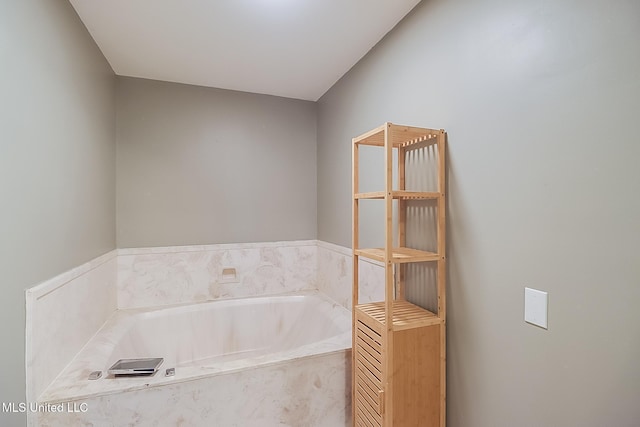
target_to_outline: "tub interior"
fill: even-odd
[[[121,358],[161,357],[165,359],[164,366],[176,367],[215,363],[288,350],[330,338],[345,331],[344,323],[337,322],[331,315],[333,308],[310,294],[284,297],[260,298],[226,301],[165,309],[140,314],[114,347],[107,363],[113,363]]]
[[[337,351],[348,351],[351,346],[351,312],[315,290],[295,294],[227,300],[163,308],[124,310],[117,312],[90,341],[41,396],[39,400],[52,402],[96,396],[117,392],[140,389],[259,367],[306,357],[321,357]],[[116,378],[106,375],[108,368],[119,359],[161,357],[165,359],[158,372],[151,377],[127,378]],[[102,370],[106,376],[96,381],[88,380],[88,375],[95,370]],[[165,377],[163,371],[168,368],[176,368],[175,376]]]

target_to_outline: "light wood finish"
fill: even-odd
[[[418,192],[412,191],[392,190],[392,198],[398,200],[418,200],[439,199],[441,195],[439,192]],[[385,191],[380,191],[378,192],[374,192],[356,193],[355,196],[356,199],[385,199]]]
[[[431,144],[437,144],[437,136],[440,131],[438,130],[397,125],[390,123],[386,123],[353,139],[354,144],[385,147],[385,139],[389,136],[393,148],[406,147],[427,141]]]
[[[406,162],[406,148],[402,147],[398,149],[398,189],[397,193],[402,193],[397,196],[398,202],[398,213],[399,217],[398,222],[398,247],[406,247],[406,218],[407,214],[406,207],[407,194],[416,193],[414,192],[406,192],[405,166]],[[396,266],[397,280],[396,297],[401,300],[406,300],[405,279],[405,272],[406,268],[402,265]]]
[[[393,148],[391,136],[391,124],[387,122],[387,128],[384,134],[385,164],[385,237],[384,259],[385,269],[385,307],[386,331],[382,334],[383,342],[383,367],[385,374],[393,371],[393,352],[389,350],[393,348],[393,323],[392,325],[393,311],[394,287],[393,282],[394,278],[393,271],[393,254],[392,250],[393,244],[393,221],[392,217],[393,207],[393,200],[391,195],[393,190]],[[390,375],[383,375],[383,390],[385,395],[385,399],[391,399],[394,391]],[[392,425],[394,407],[391,405],[387,405],[383,414],[384,424],[388,426]]]
[[[445,291],[446,279],[445,259],[446,245],[446,205],[445,194],[446,178],[444,165],[446,157],[445,146],[445,134],[444,130],[440,130],[438,137],[437,152],[438,150],[438,158],[440,165],[438,172],[438,191],[440,194],[438,201],[437,236],[437,246],[438,252],[441,256],[438,263],[438,312],[444,319],[446,312],[446,295]]]
[[[352,249],[353,247],[352,260],[353,281],[352,290],[352,301],[358,301],[359,287],[358,267],[359,257],[355,252],[355,248],[359,247],[359,200],[353,197],[352,214],[353,227],[352,238]],[[358,156],[359,158],[358,146],[354,140],[352,146],[352,190],[353,194],[357,194],[359,189],[359,181]],[[358,405],[355,404],[356,400],[356,371],[354,362],[353,367],[352,378],[352,403],[352,419],[355,420],[357,419],[356,409]],[[356,330],[352,327],[352,343],[356,343]],[[352,311],[352,325],[356,325],[355,311]],[[355,361],[356,356],[354,351],[352,351],[352,357]]]
[[[436,261],[441,258],[439,254],[431,252],[418,250],[410,248],[391,248],[392,253],[391,258],[391,263],[404,263],[417,262]],[[385,248],[365,248],[363,249],[356,249],[355,252],[357,255],[385,263]]]
[[[410,426],[415,427],[436,427],[440,425],[442,407],[436,403],[440,401],[441,383],[439,375],[432,375],[440,370],[440,338],[441,330],[440,325],[434,325],[403,330],[394,334],[394,346],[393,350],[395,363],[393,372],[392,381],[395,385],[392,406],[396,408],[391,426],[396,427]]]
[[[441,256],[437,263],[438,315],[442,320],[440,338],[440,375],[441,379],[440,400],[440,426],[446,426],[446,316],[446,197],[446,133],[442,128],[438,135],[438,140],[437,144],[439,165],[438,176],[438,190],[440,193],[440,197],[438,201],[437,238],[438,252]]]
[[[446,136],[445,131],[386,123],[353,139],[353,312],[353,424],[357,426],[374,427],[444,427],[446,409],[445,342],[446,332],[446,256],[445,150]],[[406,247],[406,223],[407,205],[410,200],[430,200],[437,202],[437,217],[436,252],[428,252]],[[437,314],[405,300],[405,265],[412,262],[435,262],[437,266]],[[406,151],[436,145],[438,160],[438,189],[432,192],[406,191]],[[381,248],[359,248],[359,201],[364,199],[385,200],[385,246]],[[362,144],[384,147],[385,191],[359,193],[358,146]],[[358,265],[361,256],[382,262],[385,269],[385,301],[359,304]],[[395,246],[393,240],[393,200],[398,200],[398,238]],[[398,189],[393,188],[393,149],[398,149]]]
[[[379,398],[383,396],[382,335],[386,329],[380,319],[385,320],[383,303],[363,304],[356,307],[356,337],[354,346],[355,358],[354,362],[356,399],[354,405],[357,409],[355,420],[363,425],[390,426],[436,427],[440,425],[442,406],[438,404],[428,404],[428,402],[439,402],[443,385],[439,376],[441,347],[441,322],[434,313],[423,314],[425,310],[402,301],[396,301],[394,312],[394,327],[410,314],[397,314],[403,304],[407,306],[408,312],[416,312],[418,316],[432,319],[430,324],[415,323],[410,326],[394,331],[394,347],[390,350],[393,354],[393,364],[386,384],[392,384],[394,400],[387,405],[397,410],[392,412],[392,420],[388,420],[389,412],[385,410],[385,401]],[[380,421],[385,416],[384,424]]]
[[[393,329],[394,331],[431,325],[441,323],[441,319],[434,313],[404,300],[395,300],[393,303]],[[386,325],[385,306],[384,302],[374,302],[372,303],[360,304],[356,306],[356,310],[362,314],[355,316],[365,323],[378,332],[382,333],[381,328]]]
[[[386,123],[376,128],[362,134],[354,138],[353,139],[353,143],[356,144],[366,143],[366,141],[373,139],[379,139],[383,142],[379,145],[384,145],[384,133],[387,127],[388,123]]]
[[[354,390],[356,397],[354,407],[356,411],[354,420],[359,420],[364,425],[382,426],[383,403],[380,399],[382,390],[382,337],[380,333],[372,329],[356,317],[355,337],[353,345],[355,357],[353,367],[355,374]]]

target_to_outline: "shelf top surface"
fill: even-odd
[[[408,326],[414,323],[420,323],[425,321],[437,319],[437,314],[404,300],[397,300],[392,303],[393,309],[393,324],[396,326]],[[360,304],[355,307],[359,310],[382,324],[386,323],[385,314],[385,302],[374,302],[372,303]]]
[[[440,130],[399,125],[391,123],[386,123],[374,129],[352,139],[355,144],[379,146],[384,146],[385,137],[385,133],[388,133],[392,146],[396,148],[409,146],[415,144],[425,141],[429,141],[436,144],[438,135],[444,134],[444,130]]]
[[[441,195],[441,193],[435,192],[423,192],[400,190],[395,190],[391,192],[392,194],[392,198],[395,199],[409,200],[412,199],[417,200],[438,199]],[[375,192],[356,193],[355,196],[356,199],[384,199],[385,195],[385,191],[379,191]]]
[[[436,261],[442,258],[437,253],[402,247],[397,247],[392,249],[392,263],[406,263],[415,262]],[[356,255],[383,262],[385,261],[385,252],[384,248],[366,248],[362,249],[357,249],[354,251]]]

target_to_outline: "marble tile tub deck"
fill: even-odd
[[[75,355],[65,354],[53,363],[44,359],[49,350],[34,352],[47,341],[34,334],[27,337],[31,349],[27,375],[33,382],[29,400],[40,403],[84,405],[88,412],[59,414],[45,413],[28,414],[29,426],[104,425],[164,425],[275,426],[350,426],[351,268],[351,249],[315,240],[304,241],[119,249],[27,291],[27,327],[34,332],[71,327],[66,322],[50,322],[46,312],[86,313],[91,306],[96,320],[86,324],[88,332],[74,340]],[[87,375],[96,369],[105,372],[118,358],[162,357],[166,360],[154,376],[141,378],[104,378],[90,382]],[[381,263],[360,259],[361,301],[378,300],[384,276]],[[165,377],[165,368],[176,368],[175,376]],[[226,268],[234,269],[235,277],[228,277]],[[48,375],[36,375],[44,368]],[[76,295],[70,303],[67,294]],[[88,301],[105,303],[88,305]]]
[[[89,342],[72,362],[41,395],[39,401],[56,403],[126,391],[138,390],[193,380],[205,377],[317,355],[348,350],[351,346],[351,315],[349,311],[315,291],[305,291],[299,293],[274,296],[234,299],[151,309],[134,309],[118,311]],[[91,371],[100,370],[106,377],[108,368],[119,358],[162,357],[166,360],[153,377],[122,378],[104,377],[98,380],[88,380]],[[164,377],[165,368],[176,368],[176,376]]]

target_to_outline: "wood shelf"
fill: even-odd
[[[400,248],[392,248],[392,263],[409,263],[433,261],[437,261],[443,258],[437,253],[408,248],[404,247]],[[354,252],[356,255],[382,262],[385,262],[385,252],[384,248],[367,248],[363,249],[356,249]]]
[[[405,300],[397,300],[392,302],[393,310],[393,329],[395,331],[432,325],[440,323],[441,320],[435,313],[413,304]],[[386,323],[385,316],[385,302],[375,302],[356,305],[357,312],[356,317],[377,332],[381,334],[383,328]]]
[[[392,194],[392,198],[398,200],[426,200],[433,199],[437,200],[441,197],[441,193],[435,192],[420,192],[400,190],[395,190],[391,192]],[[355,199],[384,199],[385,195],[385,191],[379,191],[375,192],[371,192],[359,193],[355,194]]]
[[[372,146],[384,146],[385,130],[389,129],[389,136],[392,142],[392,147],[397,148],[406,147],[427,141],[430,144],[436,144],[438,140],[437,136],[445,131],[439,130],[398,125],[386,123],[353,139],[354,144],[358,144]]]
[[[352,309],[353,323],[352,380],[353,426],[377,427],[421,426],[445,427],[446,423],[446,214],[445,192],[446,184],[446,131],[385,123],[352,139],[352,230],[353,264]],[[359,213],[361,200],[382,199],[385,208],[384,223],[384,248],[360,248],[360,227]],[[437,217],[417,218],[421,221],[436,227],[436,234],[428,233],[421,241],[435,252],[423,251],[407,247],[407,222],[411,200],[436,200]],[[359,151],[363,145],[381,147],[384,155],[384,191],[360,192]],[[384,300],[379,302],[359,303],[359,263],[362,257],[381,262],[384,273]],[[437,307],[433,312],[407,301],[406,287],[431,282],[432,278],[421,277],[405,265],[418,262],[432,262],[437,272],[435,279]],[[430,181],[432,192],[407,191],[407,171],[417,171],[422,163],[437,175],[437,187]],[[411,230],[412,239],[419,239],[419,230]],[[417,173],[422,184],[427,184],[425,177]],[[394,176],[397,170],[397,182],[394,186]]]

